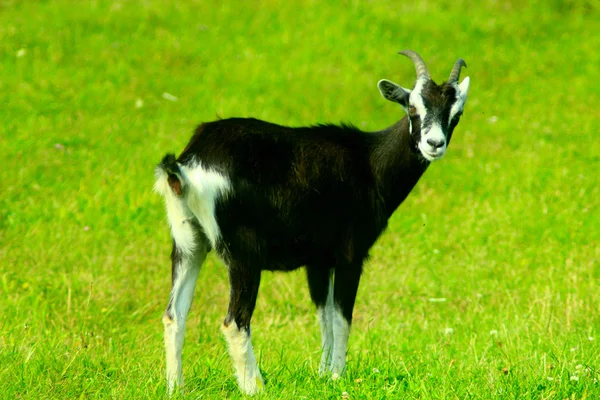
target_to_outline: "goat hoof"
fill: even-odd
[[[263,391],[264,391],[264,383],[261,376],[256,376],[253,381],[252,379],[245,381],[242,386],[240,383],[240,390],[245,394],[251,396]]]

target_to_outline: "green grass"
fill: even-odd
[[[390,222],[390,228],[374,248],[359,291],[349,352],[347,377],[336,383],[318,377],[319,330],[302,271],[286,274],[265,273],[253,322],[253,341],[267,384],[264,399],[399,399],[595,399],[600,397],[600,199],[598,122],[600,98],[600,6],[598,1],[461,1],[349,1],[336,4],[311,1],[216,2],[106,1],[2,1],[0,10],[0,398],[163,398],[165,391],[161,317],[170,286],[169,239],[161,200],[152,191],[154,166],[166,152],[181,151],[196,123],[220,116],[251,116],[289,125],[346,121],[369,131],[384,128],[403,116],[399,108],[381,98],[375,84],[385,77],[409,87],[415,79],[412,63],[395,53],[405,47],[421,52],[437,82],[445,79],[458,56],[467,60],[471,85],[468,104],[445,159],[433,165]],[[227,276],[222,263],[212,255],[203,269],[189,322],[184,357],[187,398],[240,398],[219,328],[227,307]],[[177,97],[177,101],[165,100],[164,92]]]

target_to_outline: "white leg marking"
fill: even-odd
[[[223,325],[222,330],[227,340],[230,355],[236,370],[236,375],[239,387],[242,392],[248,395],[253,395],[264,388],[264,383],[259,369],[256,360],[252,347],[250,333],[243,329],[239,329],[234,320],[227,326]]]
[[[181,263],[176,268],[175,280],[171,292],[169,306],[163,317],[164,330],[164,336],[166,355],[166,374],[169,392],[172,393],[175,387],[183,385],[182,368],[182,351],[185,333],[186,319],[189,312],[193,297],[195,286],[201,265],[205,258],[207,253],[205,245],[200,244],[196,249],[192,255],[183,255]]]
[[[214,213],[215,203],[218,196],[227,194],[231,190],[230,179],[214,171],[204,169],[200,163],[195,163],[194,167],[178,164],[182,175],[182,187],[187,188],[183,196],[177,196],[169,187],[167,173],[158,167],[156,174],[155,190],[164,197],[172,236],[180,253],[181,262],[175,266],[174,280],[168,308],[163,318],[165,330],[164,336],[166,353],[166,371],[169,393],[172,393],[175,387],[183,384],[181,359],[186,320],[192,301],[194,289],[200,268],[206,256],[209,246],[206,242],[206,237],[214,249],[220,232]],[[193,225],[195,219],[204,230],[204,235],[198,235],[197,230]]]
[[[333,294],[333,280],[330,278],[328,295],[325,306],[318,309],[318,315],[321,331],[322,354],[319,369],[319,375],[322,376],[330,370],[332,359],[334,339],[333,326],[334,311]]]
[[[184,339],[186,320],[191,304],[198,275],[208,251],[208,244],[203,236],[199,235],[192,223],[193,215],[185,203],[184,199],[178,198],[172,191],[168,190],[163,192],[165,199],[172,236],[175,242],[180,259],[179,263],[175,265],[173,286],[171,290],[169,304],[163,319],[166,356],[166,374],[169,393],[173,393],[174,387],[183,385],[181,356]]]
[[[334,345],[333,349],[331,370],[332,374],[332,379],[337,379],[344,373],[346,355],[350,330],[350,326],[348,322],[341,313],[339,309],[335,306],[333,314],[333,327]]]

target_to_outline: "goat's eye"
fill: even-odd
[[[412,116],[416,116],[417,114],[416,108],[414,106],[410,106],[409,109],[409,115]]]

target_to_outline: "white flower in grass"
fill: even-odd
[[[579,377],[577,375],[573,375],[570,377],[570,381],[579,381]]]
[[[549,381],[553,381],[554,379],[554,378],[549,376],[548,378],[547,376],[547,380]]]
[[[377,368],[373,368],[372,371],[374,373],[379,373],[380,372]]]
[[[590,336],[588,336],[588,341],[593,341],[596,339],[594,337]]]
[[[429,298],[429,300],[427,301],[434,303],[442,302],[446,302],[447,299],[445,298]]]
[[[16,53],[16,57],[19,58],[23,57],[25,56],[27,52],[25,48],[23,48],[19,49]]]
[[[498,331],[496,330],[492,330],[488,333],[492,336],[496,336],[498,335]]]
[[[454,333],[454,329],[450,327],[446,327],[444,331],[444,332],[446,335],[450,335]]]
[[[342,399],[349,399],[350,397],[348,392],[344,391],[343,393],[342,391]]]
[[[135,102],[135,108],[139,108],[138,109],[143,107],[144,106],[144,102],[143,99],[139,98],[137,98]]]
[[[175,96],[169,93],[165,92],[162,95],[163,98],[169,101],[175,102],[178,101],[178,97]]]

